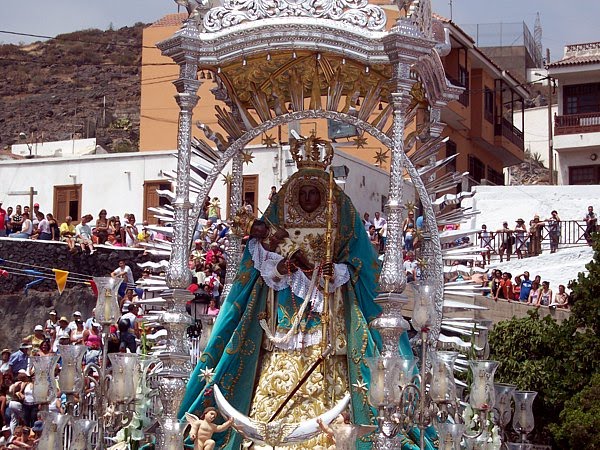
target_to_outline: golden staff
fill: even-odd
[[[330,311],[330,284],[333,268],[332,264],[333,260],[333,213],[334,191],[335,182],[332,169],[329,173],[329,186],[327,203],[325,243],[326,251],[324,265],[328,270],[323,274],[324,282],[322,323],[322,354],[328,354],[335,350],[333,346],[335,343],[330,342],[331,338],[330,326],[331,322]],[[323,378],[323,393],[326,395],[327,382],[326,384],[327,368],[326,359],[324,359],[322,368]],[[335,370],[335,361],[333,367]],[[334,399],[332,392],[332,401]],[[335,372],[333,376],[335,378]]]

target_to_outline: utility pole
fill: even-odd
[[[550,173],[549,176],[549,184],[554,186],[554,172],[553,149],[553,134],[552,111],[552,80],[548,73],[547,80],[547,94],[548,116],[548,165]],[[547,47],[546,52],[546,68],[550,63],[550,51]]]

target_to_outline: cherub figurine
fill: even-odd
[[[326,450],[350,450],[355,448],[356,441],[362,436],[372,432],[376,429],[376,426],[370,425],[356,425],[351,423],[349,412],[343,412],[330,425],[324,424],[321,419],[316,419],[319,426],[323,432],[330,436],[334,443],[335,444],[331,446]]]
[[[203,412],[200,419],[196,415],[185,412],[185,417],[187,421],[191,426],[189,436],[192,441],[194,441],[194,450],[211,450],[215,448],[215,442],[212,438],[213,433],[223,432],[233,424],[233,418],[231,418],[222,424],[220,425],[215,424],[214,421],[218,415],[217,409],[213,407],[206,407]]]

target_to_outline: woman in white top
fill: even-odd
[[[21,232],[12,234],[11,233],[10,237],[24,239],[30,239],[33,232],[33,225],[29,217],[29,213],[27,212],[22,213],[23,220]]]
[[[553,294],[551,289],[549,289],[549,282],[547,281],[543,281],[542,284],[542,288],[540,288],[539,293],[538,303],[537,306],[549,306],[552,300]]]
[[[129,214],[127,219],[127,223],[125,225],[125,238],[127,247],[138,247],[138,230],[135,224],[135,217],[133,214]]]
[[[527,304],[536,306],[538,305],[539,295],[539,282],[534,280],[530,291]]]

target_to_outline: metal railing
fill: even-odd
[[[501,122],[495,124],[494,130],[496,136],[502,136],[506,138],[511,142],[522,150],[524,149],[524,137],[523,132],[516,127],[507,120],[502,118]]]
[[[565,247],[587,245],[586,230],[587,226],[585,221],[567,220],[559,222],[558,249]],[[518,236],[515,232],[490,231],[490,236],[489,241],[486,240],[491,255],[499,255],[501,246],[505,240],[510,243],[503,251],[505,255],[512,256],[516,254],[518,243]],[[523,256],[538,256],[535,247],[535,236],[526,231],[524,238],[524,247],[522,251]],[[551,241],[551,232],[547,224],[541,229],[541,235],[540,248],[549,248]],[[481,234],[477,233],[475,240],[476,245],[483,250]]]
[[[600,112],[595,112],[591,113],[562,115],[560,116],[555,116],[555,126],[554,135],[560,135],[588,132],[596,132],[600,131]]]

